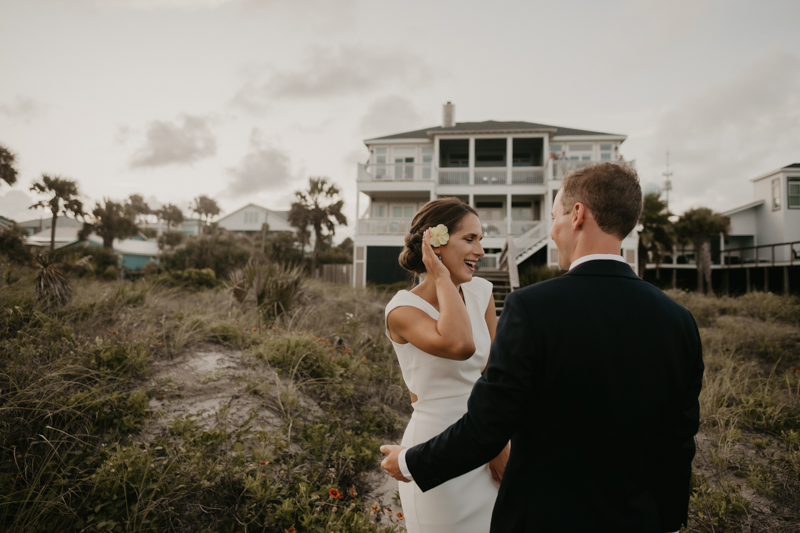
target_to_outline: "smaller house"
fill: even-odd
[[[731,231],[724,244],[726,249],[750,247],[796,242],[800,241],[800,163],[796,163],[765,173],[751,180],[753,184],[754,197],[752,202],[722,213],[731,219]],[[790,246],[775,246],[775,261],[789,261]],[[759,260],[771,259],[772,251],[761,247]],[[796,259],[800,259],[800,245],[792,248]]]
[[[290,225],[287,220],[288,215],[288,211],[276,211],[251,203],[250,203],[221,218],[217,222],[217,226],[226,230],[252,236],[257,235],[261,233],[263,224],[267,222],[269,229],[269,233],[282,232],[282,231],[296,233],[296,228]]]
[[[52,226],[52,216],[47,215],[36,219],[32,219],[17,223],[17,225],[25,229],[29,236],[42,232],[49,231]],[[83,222],[64,216],[57,216],[56,228],[57,230],[61,228],[76,228],[80,229],[83,225]]]
[[[184,236],[200,235],[202,225],[199,218],[186,218],[181,225],[171,229],[174,231],[180,231]],[[157,235],[161,235],[167,231],[167,226],[161,219],[154,223],[146,222],[137,225],[142,229],[150,228],[156,230]]]
[[[141,238],[123,239],[114,239],[111,251],[118,257],[118,266],[134,272],[139,270],[150,262],[158,263],[159,250],[156,239],[141,240]],[[60,248],[70,246],[82,246],[102,247],[103,243],[101,238],[93,234],[83,241],[78,239],[79,228],[67,227],[63,228],[56,226],[55,247]],[[44,248],[49,247],[51,239],[51,233],[49,229],[28,237],[26,241],[27,245]]]

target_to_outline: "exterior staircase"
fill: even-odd
[[[480,269],[475,272],[475,276],[485,278],[493,284],[493,295],[498,317],[500,316],[502,310],[505,297],[512,291],[508,270],[490,269]]]
[[[524,234],[514,239],[514,245],[516,249],[516,255],[515,257],[517,266],[536,253],[547,244],[547,239],[549,235],[547,231],[547,226],[544,221],[540,221],[532,227]]]
[[[512,291],[519,288],[519,281],[517,267],[517,263],[514,259],[517,255],[515,245],[515,239],[512,237],[508,237],[499,258],[497,269],[480,269],[476,271],[475,275],[488,280],[493,283],[493,294],[497,315],[499,318],[503,308],[505,297]]]

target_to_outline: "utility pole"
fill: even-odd
[[[669,213],[669,194],[672,189],[672,183],[670,178],[673,174],[669,167],[669,148],[666,153],[666,171],[661,174],[665,177],[663,190],[666,194],[665,201],[666,205],[667,213]]]

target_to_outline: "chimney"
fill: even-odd
[[[448,101],[443,107],[443,128],[449,128],[454,127],[455,123],[455,105]]]

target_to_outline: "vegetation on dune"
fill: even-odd
[[[767,293],[752,293],[736,298],[706,296],[702,294],[668,290],[669,295],[692,312],[700,326],[706,369],[700,398],[701,428],[696,440],[698,451],[694,461],[693,490],[690,507],[690,523],[684,531],[699,532],[746,531],[757,532],[796,532],[800,523],[800,300]]]
[[[0,351],[6,355],[0,362],[0,521],[2,531],[288,531],[395,531],[401,522],[368,499],[379,460],[378,443],[398,439],[410,407],[389,343],[381,336],[383,295],[330,286],[301,278],[305,299],[292,301],[277,317],[260,309],[256,299],[239,304],[224,287],[206,288],[156,281],[110,282],[84,277],[74,281],[74,302],[58,307],[42,305],[34,296],[33,270],[17,266],[15,280],[0,292]],[[241,350],[247,389],[257,405],[248,422],[208,424],[188,414],[171,420],[164,430],[146,430],[159,425],[160,415],[150,405],[160,385],[151,381],[153,363],[188,354],[187,347],[212,344],[220,350]],[[254,424],[259,409],[275,412],[280,422],[272,426]],[[172,391],[166,400],[180,401],[181,391]],[[225,420],[225,409],[219,409],[217,420]]]

